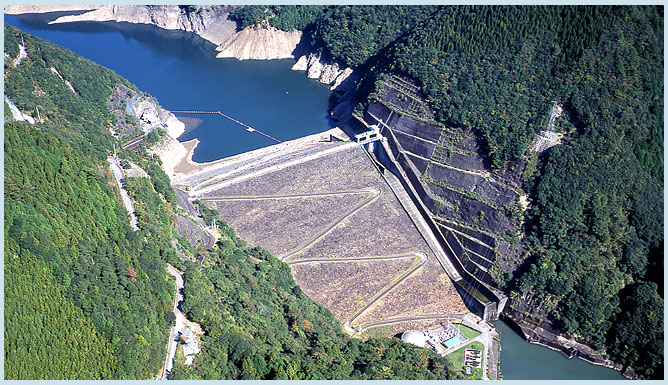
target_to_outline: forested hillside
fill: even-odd
[[[523,187],[531,200],[523,231],[529,259],[513,274],[499,276],[500,284],[511,296],[526,292],[552,309],[543,318],[560,330],[607,352],[613,360],[636,369],[644,377],[662,377],[663,368],[663,314],[649,308],[663,309],[663,99],[663,6],[446,6],[398,7],[331,6],[309,10],[308,22],[301,22],[311,34],[313,48],[328,50],[335,59],[364,71],[357,97],[362,103],[377,96],[373,89],[387,75],[396,74],[417,80],[442,126],[471,128],[494,169],[501,170],[511,162],[521,160],[529,162]],[[556,131],[565,135],[563,143],[539,158],[529,152],[530,142],[546,127],[553,100],[563,105],[564,116],[557,120]],[[295,11],[255,6],[253,23],[266,18],[268,24]]]
[[[127,214],[119,203],[105,158],[111,151],[113,139],[105,130],[112,117],[105,104],[114,84],[128,82],[111,72],[60,47],[5,26],[5,46],[17,47],[23,35],[28,56],[16,67],[6,68],[5,93],[23,111],[34,111],[38,108],[43,121],[32,126],[24,122],[5,123],[5,252],[13,256],[5,261],[5,325],[15,325],[5,328],[5,374],[7,379],[40,379],[90,378],[147,379],[155,376],[164,359],[164,348],[169,327],[164,316],[171,311],[173,284],[168,281],[164,261],[173,254],[170,238],[168,218],[140,217],[140,231],[135,232],[130,228]],[[71,82],[76,92],[71,91],[48,67],[53,67]],[[154,206],[146,210],[156,214],[160,209]]]
[[[5,45],[13,48],[25,42],[27,57],[15,68],[11,63],[15,56],[5,59],[7,97],[22,111],[36,115],[39,108],[41,121],[31,125],[26,122],[13,122],[6,107],[5,146],[5,368],[6,379],[153,379],[164,362],[175,286],[165,270],[166,262],[182,265],[173,248],[171,219],[176,198],[163,171],[148,156],[125,150],[121,153],[143,167],[151,178],[125,178],[124,184],[134,204],[140,230],[132,231],[106,160],[117,140],[107,133],[115,118],[105,107],[114,84],[132,85],[111,72],[50,43],[5,26]],[[203,347],[194,367],[175,367],[172,378],[237,379],[273,378],[370,379],[448,379],[455,375],[447,368],[444,358],[394,339],[373,339],[365,343],[346,336],[331,313],[302,294],[286,265],[261,249],[249,248],[223,223],[224,238],[202,258],[206,263],[185,262],[185,312],[204,327]],[[50,67],[72,82],[73,92]],[[7,50],[16,56],[19,50]]]
[[[442,125],[473,128],[495,168],[502,168],[511,160],[536,158],[529,151],[529,144],[547,124],[547,113],[553,100],[563,104],[565,115],[558,120],[557,131],[565,134],[564,142],[539,159],[535,170],[526,172],[524,187],[531,201],[525,225],[523,243],[527,246],[529,259],[502,284],[512,296],[528,290],[537,301],[551,308],[544,318],[558,329],[607,352],[613,360],[636,369],[644,377],[663,376],[663,312],[639,311],[653,306],[662,309],[663,262],[663,7],[444,7],[389,49],[387,61],[376,69],[376,76],[395,72],[419,81]]]
[[[538,131],[546,125],[546,115],[552,100],[560,100],[565,95],[562,86],[564,73],[586,48],[599,39],[602,27],[613,20],[620,11],[609,7],[498,6],[465,6],[461,7],[444,7],[404,37],[400,43],[393,49],[385,71],[399,71],[419,81],[436,112],[437,120],[446,125],[470,127],[478,133],[494,167],[499,168],[509,161],[521,158]]]
[[[581,337],[597,346],[605,346],[615,361],[634,367],[638,373],[651,377],[663,377],[663,299],[656,283],[663,286],[663,122],[663,20],[656,8],[625,8],[624,18],[617,18],[594,49],[586,51],[565,78],[565,95],[574,131],[568,142],[553,149],[546,161],[544,172],[536,185],[532,222],[528,223],[526,240],[536,258],[527,272],[518,272],[515,283],[520,291],[529,288],[542,290],[559,301],[551,316],[561,330]]]

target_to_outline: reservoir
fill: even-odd
[[[288,140],[323,131],[333,127],[328,114],[330,92],[327,86],[306,77],[303,72],[290,70],[295,61],[291,59],[266,61],[226,59],[215,59],[215,45],[193,34],[181,31],[166,31],[153,26],[124,23],[75,23],[48,25],[47,22],[65,13],[53,13],[44,15],[5,15],[5,22],[41,38],[51,41],[114,71],[157,99],[161,106],[169,110],[219,111],[280,140]],[[193,160],[200,162],[211,161],[277,143],[259,134],[246,132],[245,128],[219,115],[204,114],[188,115],[174,114],[178,117],[195,118],[186,120],[188,130],[179,140],[185,141],[197,138],[200,142],[194,153]]]
[[[233,59],[215,59],[214,45],[192,34],[179,31],[166,31],[152,26],[109,23],[81,23],[46,25],[55,15],[5,16],[5,22],[41,38],[49,40],[114,71],[158,99],[159,103],[168,110],[195,110],[220,111],[281,140],[288,140],[323,131],[333,126],[327,115],[330,93],[327,87],[306,77],[303,72],[289,70],[294,60],[252,61],[240,61]],[[623,380],[621,374],[614,370],[589,364],[579,359],[568,359],[560,353],[526,342],[500,320],[495,325],[502,335],[501,369],[506,380],[532,379],[537,380],[593,379],[604,380]],[[194,160],[201,162],[215,160],[276,143],[260,135],[248,133],[244,128],[218,115],[175,115],[187,118],[191,129],[181,137],[182,141],[198,138],[200,142],[194,154]]]

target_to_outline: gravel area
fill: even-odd
[[[430,258],[424,266],[381,299],[366,312],[356,319],[352,326],[358,325],[378,320],[427,314],[462,314],[467,312],[466,308],[461,300],[459,295],[446,273],[442,269],[435,258]]]
[[[390,282],[392,277],[397,277],[411,266],[416,257],[407,257],[402,259],[388,260],[378,260],[347,262],[322,262],[295,264],[290,266],[298,284],[310,298],[332,310],[336,318],[340,320],[347,320]]]
[[[183,237],[187,238],[193,247],[204,246],[208,240],[208,236],[196,223],[189,219],[180,215],[176,215],[176,223],[175,227],[178,234]]]
[[[380,198],[348,218],[309,249],[294,259],[327,258],[337,258],[342,255],[359,256],[371,256],[394,255],[421,250],[428,251],[428,246],[394,197],[390,192],[385,192]]]
[[[441,313],[467,313],[461,298],[424,240],[389,187],[359,146],[351,146],[340,151],[247,179],[204,193],[201,198],[239,196],[250,197],[322,193],[377,188],[381,191],[379,196],[365,206],[349,215],[329,232],[286,261],[292,262],[308,259],[358,258],[362,257],[396,255],[424,250],[427,254],[427,263],[385,296],[392,300],[383,299],[360,316],[368,320],[383,320],[390,316]],[[289,199],[217,201],[204,201],[207,205],[218,210],[221,215],[237,232],[251,244],[262,246],[278,256],[297,247],[314,238],[371,195],[356,194]],[[293,275],[305,293],[331,310],[342,324],[374,296],[414,263],[414,257],[395,260],[331,262],[312,262],[291,265]],[[244,161],[252,163],[253,159],[249,158]],[[361,322],[359,317],[354,324]]]
[[[379,175],[358,146],[352,146],[341,151],[305,162],[291,166],[280,171],[245,180],[207,193],[206,196],[245,196],[291,194],[304,194],[316,192],[324,192],[347,191],[365,188],[384,183]],[[254,162],[249,158],[248,163]]]
[[[207,201],[207,205],[218,210],[221,218],[234,228],[237,234],[251,245],[259,245],[266,249],[276,256],[280,256],[305,242],[324,229],[356,204],[364,199],[365,195],[346,195],[327,197],[269,200],[245,201]],[[291,235],[286,237],[286,231]]]

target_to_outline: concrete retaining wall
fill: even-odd
[[[506,296],[498,295],[492,291],[465,269],[461,261],[462,253],[460,245],[456,253],[452,248],[446,237],[452,238],[453,244],[459,245],[451,231],[437,226],[430,214],[426,211],[425,204],[433,203],[433,200],[420,182],[418,170],[409,162],[393,134],[390,130],[382,129],[387,138],[383,146],[377,146],[374,155],[384,167],[398,177],[401,182],[440,244],[445,253],[465,282],[457,282],[457,287],[466,305],[475,313],[488,320],[494,320],[500,312],[500,302]],[[479,299],[482,294],[487,300]],[[392,161],[393,157],[397,162]],[[388,150],[391,154],[386,153]]]

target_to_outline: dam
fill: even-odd
[[[189,200],[197,200],[214,209],[252,246],[258,245],[266,249],[290,266],[296,281],[308,296],[329,309],[349,333],[367,335],[373,332],[390,337],[409,329],[424,330],[461,319],[469,310],[439,259],[432,240],[425,235],[415,209],[395,177],[387,174],[362,145],[350,140],[343,131],[335,128],[325,132],[278,144],[198,166],[183,164],[175,167],[174,184],[187,193]]]
[[[417,228],[404,207],[388,194],[394,194],[391,175],[362,151],[346,147],[345,136],[332,131],[249,152],[246,143],[234,143],[234,149],[225,155],[241,154],[201,165],[182,160],[174,170],[178,187],[186,190],[191,199],[199,199],[211,207],[220,206],[223,217],[237,209],[233,225],[242,224],[250,219],[242,216],[241,210],[249,215],[273,208],[278,214],[266,214],[264,218],[288,218],[261,229],[239,230],[241,236],[270,250],[289,264],[299,283],[310,296],[331,309],[343,325],[348,321],[350,328],[363,334],[382,333],[389,336],[395,331],[424,330],[446,322],[451,315],[453,321],[469,311],[461,305],[479,304],[490,299],[482,296],[480,301],[467,302],[452,291],[452,284],[434,250],[430,250],[426,239],[419,234],[417,247],[405,247],[405,241],[416,237],[412,230],[405,236],[402,228],[403,244],[387,244],[375,251],[368,244],[393,241],[377,237],[371,221],[363,222],[357,217],[366,215],[379,217],[395,210],[400,213],[394,231],[401,225]],[[173,77],[163,71],[173,69],[188,76],[215,72],[217,80],[221,74],[235,74],[219,81],[227,88],[237,89],[237,84],[275,67],[290,67],[283,63],[237,62],[224,60],[219,63],[186,47],[188,41],[160,40],[161,33],[129,26],[123,35],[106,31],[90,32],[88,26],[29,26],[13,16],[6,15],[6,20],[53,40],[122,74],[156,97],[170,109],[188,109],[196,107],[213,111],[219,109],[255,127],[266,128],[274,135],[277,122],[285,122],[290,129],[304,127],[318,131],[327,128],[327,88],[319,84],[305,85],[324,95],[317,98],[310,94],[305,97],[295,87],[302,74],[286,72],[258,83],[265,85],[274,79],[288,79],[274,87],[276,92],[254,92],[263,95],[278,95],[271,102],[281,113],[277,119],[266,114],[271,120],[271,125],[251,120],[244,111],[230,109],[229,105],[221,103],[206,105],[201,101],[216,100],[234,93],[221,92],[221,86],[211,87],[209,83],[190,78]],[[472,157],[466,158],[474,149],[465,134],[456,148],[446,149],[449,137],[437,135],[413,142],[415,146],[426,145],[424,149],[412,148],[409,144],[416,135],[412,132],[400,132],[395,127],[406,118],[377,104],[368,111],[367,121],[370,125],[382,119],[383,132],[398,163],[407,158],[420,170],[414,175],[419,177],[427,165],[425,159],[434,157],[429,173],[437,172],[437,163],[468,170],[481,169],[485,166]],[[527,362],[539,364],[534,368],[549,380],[565,374],[579,373],[574,378],[605,369],[591,365],[573,370],[578,362],[556,354],[539,362],[534,357],[552,352],[514,337],[512,329],[503,330],[503,351],[501,357],[512,366],[503,367],[506,379],[521,378],[532,379],[527,372]],[[460,262],[483,283],[490,280],[484,269],[499,240],[465,228],[452,221],[437,223],[438,229],[459,239],[451,244],[469,253]],[[219,127],[207,128],[207,124],[217,125],[222,119],[202,123],[198,129],[188,130],[186,139],[197,137],[201,142],[193,159],[202,162],[220,158],[223,146],[232,146],[232,136],[227,132],[222,136]],[[266,178],[279,182],[279,174],[291,172],[301,167],[310,167],[322,179],[294,189],[266,186],[247,192],[235,193],[232,189],[245,183],[250,185]],[[344,180],[328,174],[343,169],[349,176],[370,173],[375,175],[370,186],[359,182],[346,186]],[[424,299],[417,295],[402,296],[415,282],[429,286],[435,276],[439,285],[426,292],[429,298]],[[188,219],[182,217],[178,224],[191,232],[205,245],[209,240],[207,233]],[[407,115],[422,116],[425,105],[410,97],[410,105],[403,106]],[[316,261],[315,251],[322,251],[327,245],[338,248],[326,251],[330,262]],[[279,243],[263,245],[271,234],[283,236]],[[71,33],[84,34],[91,44],[82,44],[85,39],[65,38]],[[323,273],[318,277],[318,270],[339,269],[341,277],[332,278],[336,273]],[[314,289],[315,279],[321,287],[339,287],[326,292]],[[133,60],[117,60],[119,51],[127,55],[133,53]],[[324,110],[306,120],[304,110]],[[241,98],[237,97],[229,102],[250,105],[247,98]],[[375,152],[376,159],[389,167],[381,152]],[[286,101],[298,97],[296,110]],[[298,185],[304,181],[294,177],[287,184]],[[333,240],[340,233],[346,233],[350,239]],[[285,119],[292,116],[300,122],[297,126]],[[405,194],[414,195],[400,179]],[[273,229],[293,226],[293,232]],[[194,141],[185,143],[188,149],[193,150]],[[182,91],[191,89],[199,90],[194,95]],[[210,137],[202,134],[203,129],[213,132]],[[565,369],[554,364],[559,360],[564,362]],[[339,164],[356,159],[349,167]],[[241,128],[232,125],[229,132],[236,132]],[[380,204],[385,210],[372,214]],[[244,133],[238,137],[261,137]],[[193,105],[183,103],[183,99],[193,100]],[[375,278],[385,273],[385,282]],[[255,240],[245,234],[257,233]],[[289,214],[299,218],[289,222]],[[179,93],[172,89],[176,80]],[[427,190],[418,194],[434,195]],[[136,37],[149,34],[150,39]],[[297,250],[307,242],[309,247]],[[162,72],[145,70],[159,68]],[[349,258],[348,265],[340,259]],[[275,135],[282,140],[290,137]],[[424,264],[421,252],[427,256]],[[296,137],[310,133],[299,132]],[[353,165],[364,165],[357,170]],[[485,213],[494,213],[485,208]]]

